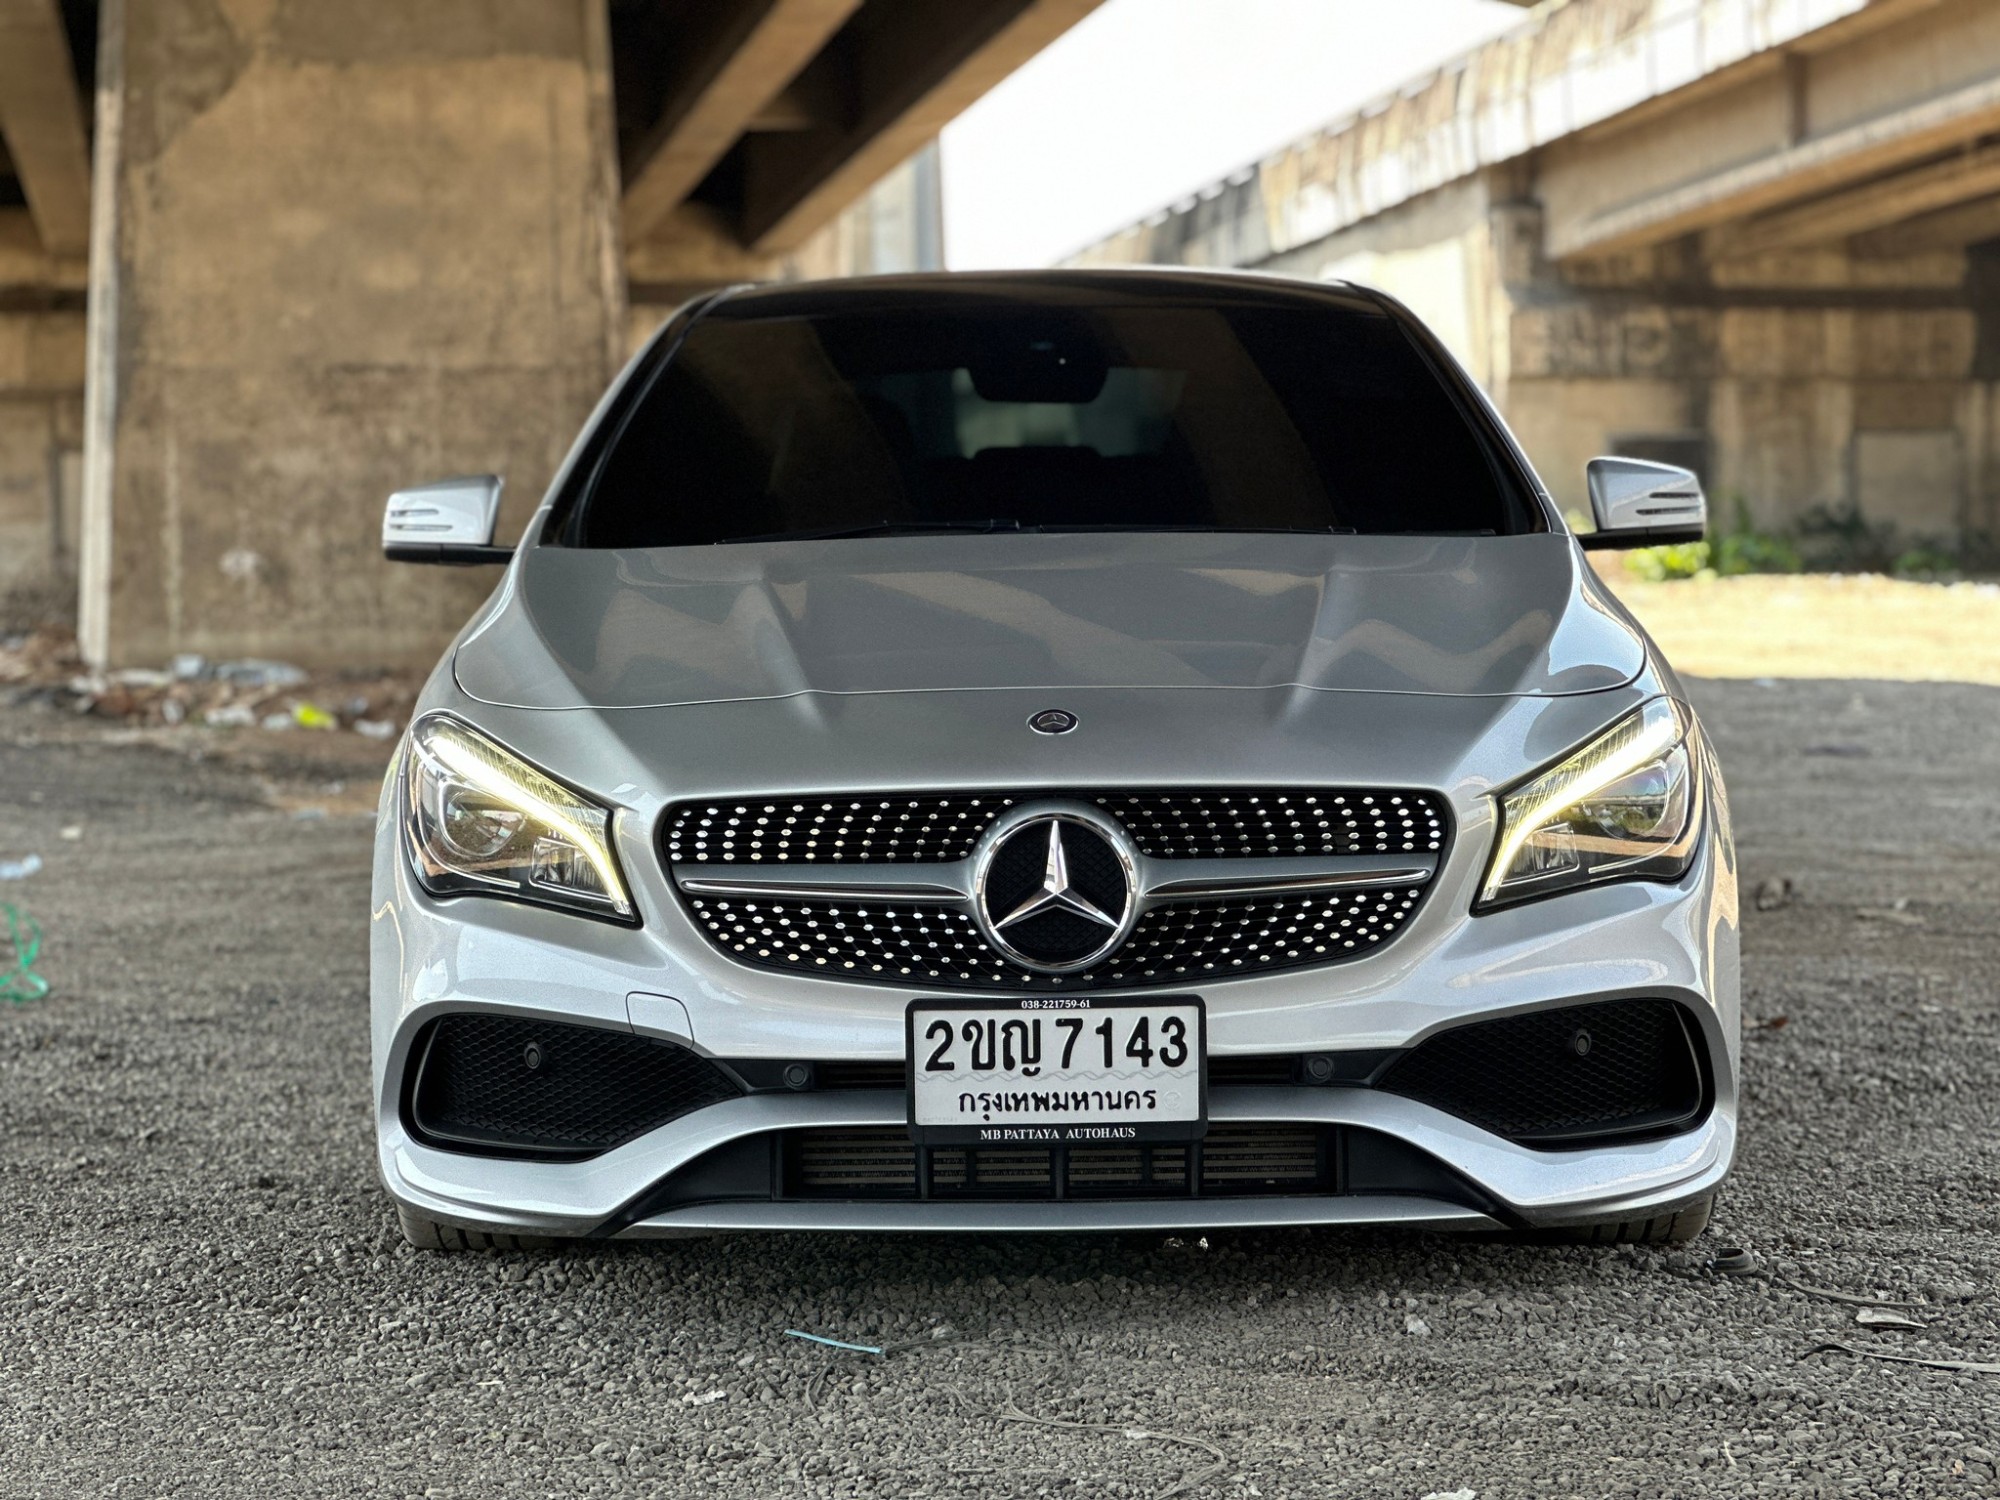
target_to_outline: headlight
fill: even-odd
[[[1698,768],[1692,716],[1683,705],[1664,697],[1648,703],[1555,766],[1501,796],[1496,845],[1477,910],[1607,880],[1632,879],[1673,880],[1685,873],[1693,857],[1699,829]]]
[[[616,920],[632,920],[634,910],[608,840],[610,811],[544,775],[485,736],[452,719],[433,716],[413,727],[405,786],[405,830],[413,871],[424,889],[435,895],[488,894]]]

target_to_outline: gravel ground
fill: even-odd
[[[1695,684],[1732,783],[1747,887],[1790,879],[1790,901],[1746,916],[1746,980],[1750,1035],[1742,1161],[1707,1237],[1675,1251],[1542,1247],[1404,1234],[1291,1233],[1181,1242],[1156,1236],[989,1241],[768,1237],[532,1255],[439,1257],[403,1247],[375,1181],[368,1130],[364,984],[368,819],[308,782],[276,799],[235,769],[29,708],[0,709],[0,857],[38,851],[48,866],[0,895],[30,904],[47,926],[50,999],[0,1014],[0,1495],[937,1495],[1499,1497],[1996,1493],[2000,1377],[1814,1350],[1831,1341],[1876,1354],[2000,1361],[2000,1044],[1992,915],[2000,888],[2000,693],[1973,687],[1827,682]],[[1855,1310],[1798,1285],[1911,1301],[1921,1332],[1856,1327]],[[887,1358],[833,1354],[782,1336],[789,1327],[891,1346]],[[1757,1274],[1719,1276],[1708,1263],[1723,1244],[1754,1249]]]

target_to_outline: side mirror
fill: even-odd
[[[1700,483],[1691,471],[1672,465],[1619,457],[1598,457],[1587,464],[1587,483],[1597,531],[1578,535],[1577,541],[1586,549],[1626,549],[1703,540],[1706,530],[1706,502]]]
[[[388,500],[383,523],[383,549],[388,560],[466,566],[508,562],[514,549],[493,544],[503,482],[498,475],[460,476],[395,492]]]

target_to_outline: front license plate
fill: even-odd
[[[909,1124],[914,1139],[928,1145],[1193,1140],[1206,1132],[1205,1009],[1196,996],[1139,1000],[1043,995],[1004,1001],[915,1001],[908,1006]]]

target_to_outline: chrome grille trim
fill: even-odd
[[[1420,884],[1432,878],[1437,863],[1433,856],[1363,856],[1329,858],[1158,860],[1142,856],[1137,863],[1136,898],[1142,911],[1156,905]],[[849,903],[966,905],[973,899],[975,862],[969,858],[944,864],[873,866],[864,871],[850,865],[780,866],[749,864],[678,864],[672,870],[680,889],[688,894],[764,900],[833,901]]]
[[[970,897],[969,861],[957,861],[942,869],[932,865],[877,866],[864,871],[849,865],[792,866],[787,867],[747,864],[683,864],[672,867],[679,889],[693,895],[738,896],[765,899],[829,900],[911,903],[964,903]]]
[[[1147,859],[1141,864],[1140,898],[1150,905],[1225,900],[1350,889],[1376,889],[1428,882],[1436,872],[1437,856],[1425,854],[1393,857],[1361,855],[1330,859],[1193,859],[1170,861]]]

